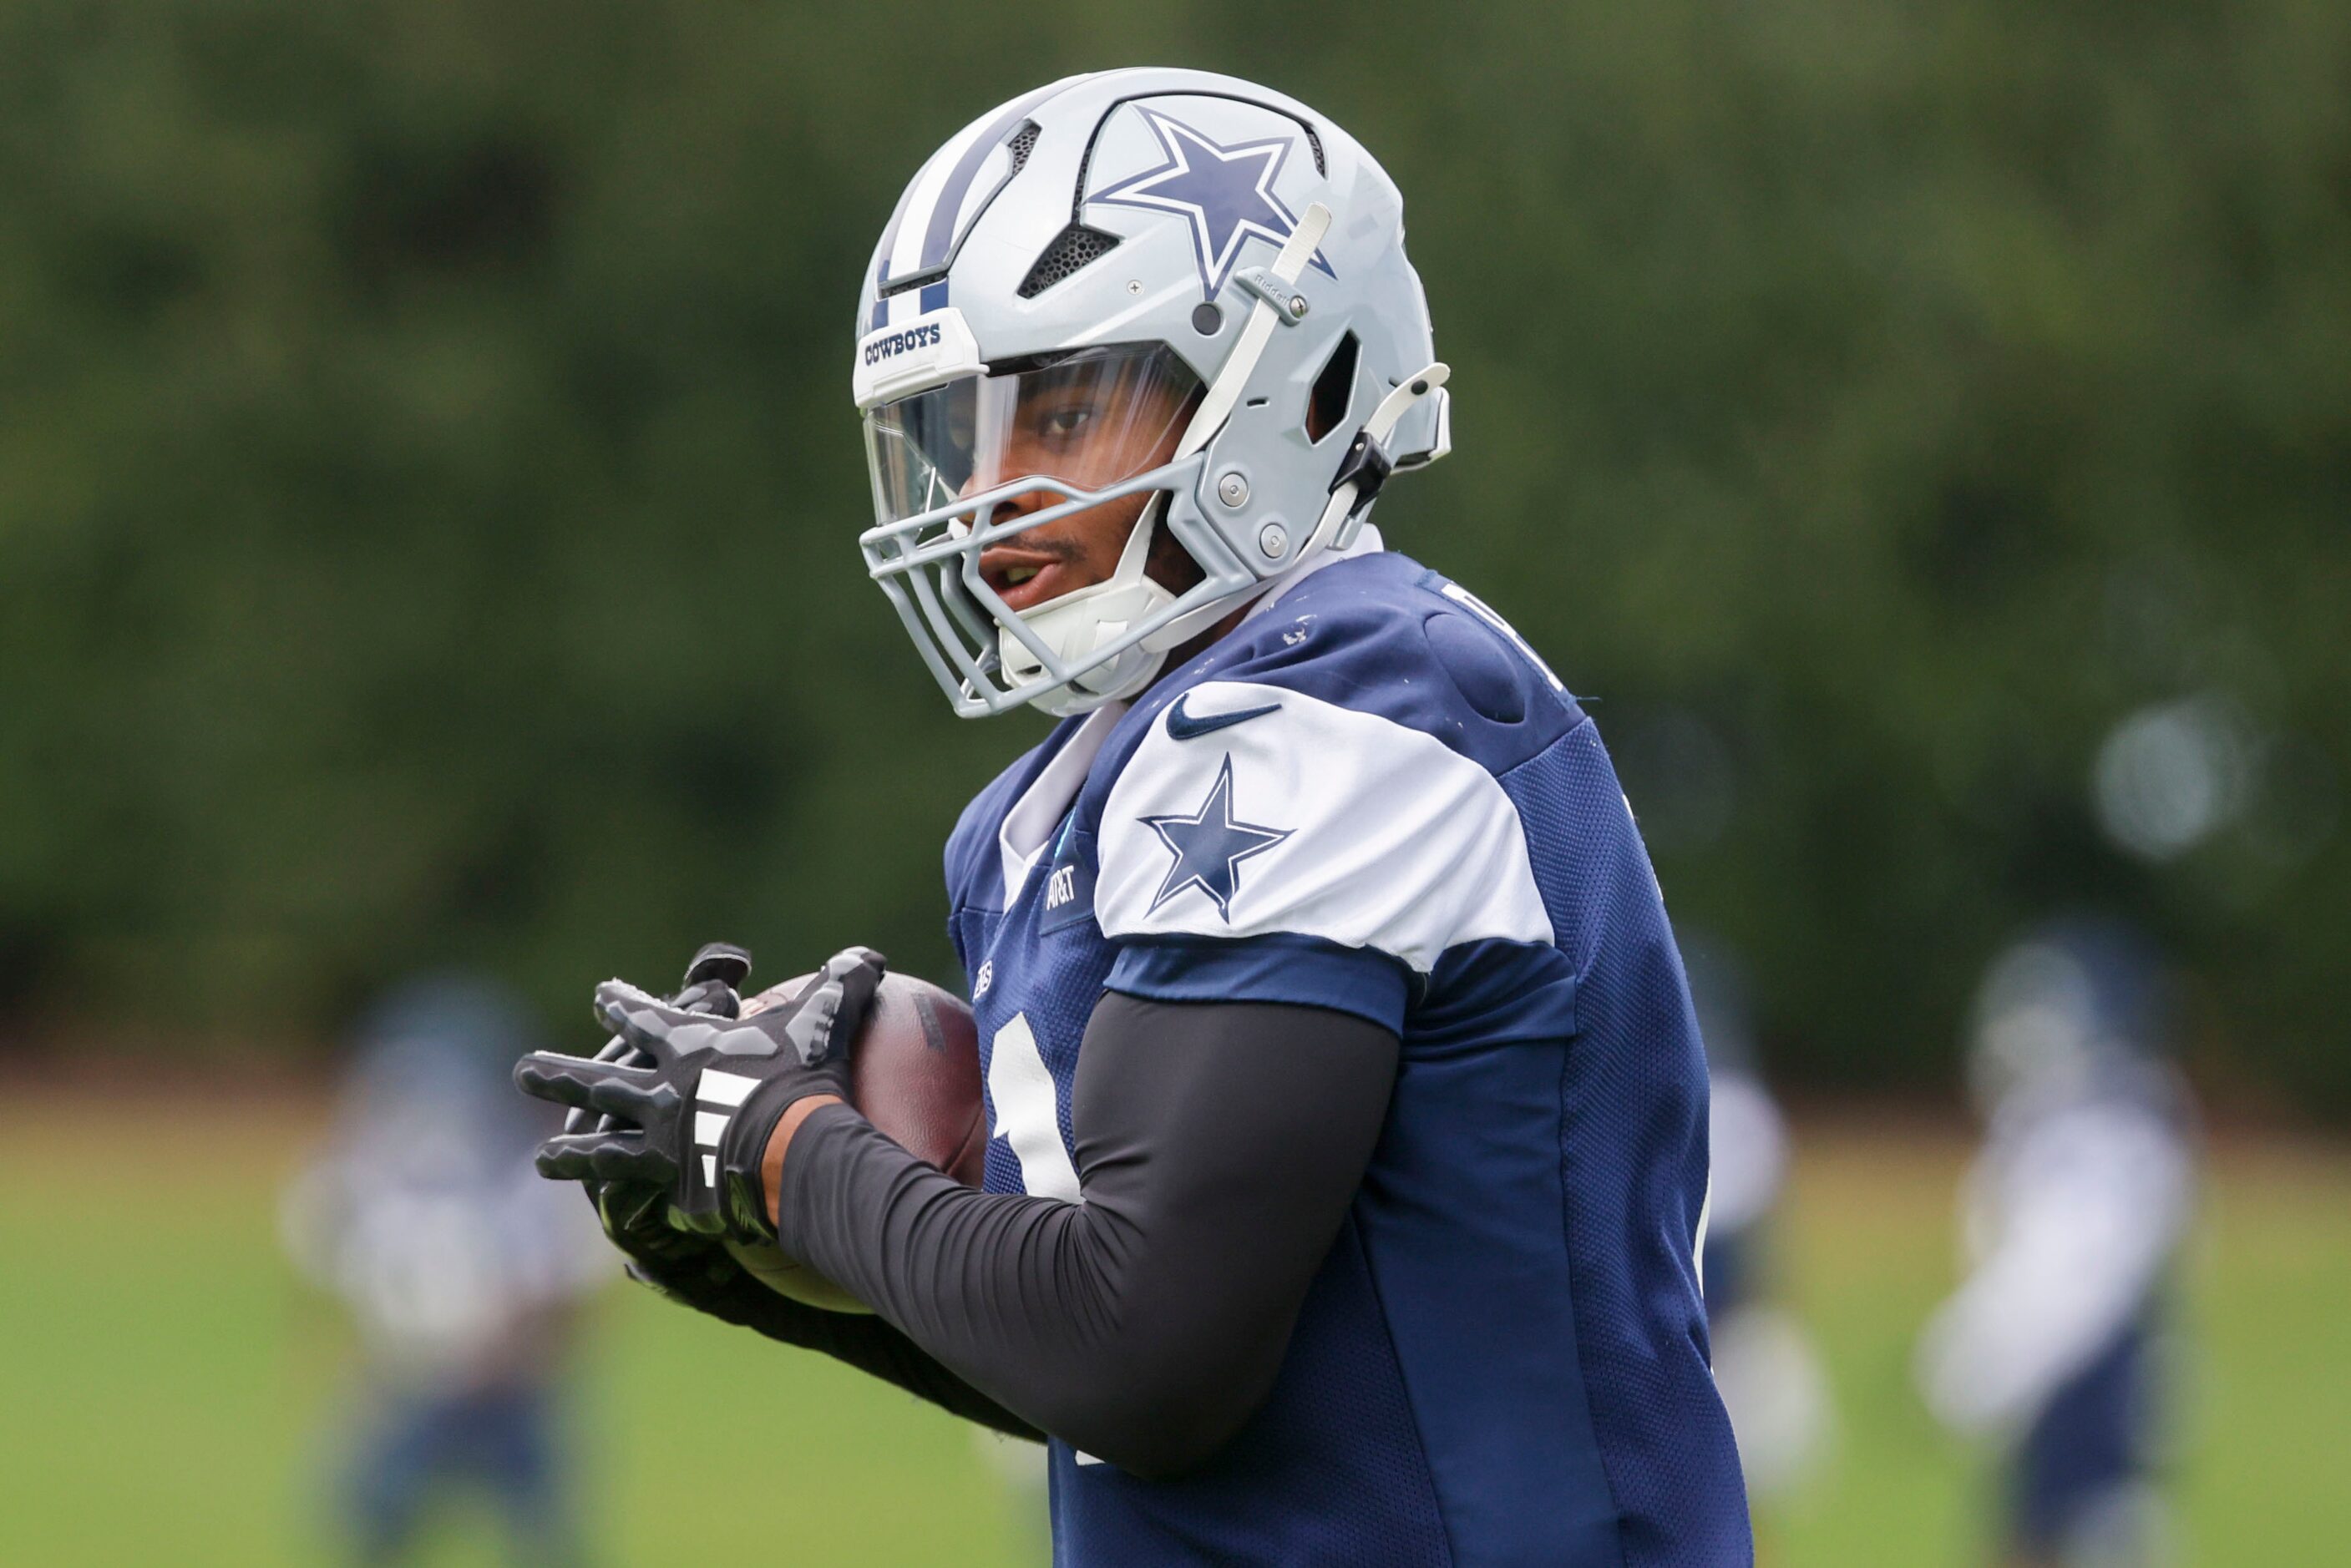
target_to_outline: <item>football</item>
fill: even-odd
[[[867,1023],[852,1048],[852,1102],[881,1131],[913,1154],[968,1186],[981,1181],[987,1135],[976,1027],[969,1006],[956,995],[920,979],[891,972],[883,979]],[[861,1313],[871,1310],[851,1293],[774,1247],[728,1242],[728,1250],[757,1279],[778,1293],[825,1310]],[[746,1015],[799,992],[813,976],[802,975],[767,990],[746,1001]]]

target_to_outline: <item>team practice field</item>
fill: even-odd
[[[11,1090],[0,1162],[0,1254],[11,1260],[0,1302],[0,1405],[18,1415],[0,1472],[0,1562],[70,1568],[142,1563],[257,1565],[328,1561],[307,1501],[315,1495],[341,1347],[333,1308],[304,1293],[281,1263],[274,1230],[277,1196],[319,1115],[308,1104],[210,1104],[131,1118],[91,1095]],[[765,1520],[806,1512],[793,1541],[796,1565],[953,1562],[973,1568],[1032,1560],[1012,1494],[961,1424],[820,1355],[730,1354],[758,1342],[640,1291],[611,1292],[590,1337],[583,1400],[646,1437],[633,1470],[612,1450],[585,1454],[592,1521],[610,1528],[609,1564],[707,1561],[758,1549]],[[2200,1239],[2189,1254],[2187,1323],[2199,1347],[2182,1379],[2190,1439],[2178,1492],[2189,1563],[2307,1562],[2313,1542],[2351,1541],[2351,1490],[2341,1486],[2339,1444],[2351,1374],[2351,1150],[2232,1139],[2216,1138]],[[1858,1126],[1832,1117],[1802,1122],[1782,1265],[1791,1293],[1827,1358],[1840,1428],[1834,1462],[1786,1513],[1761,1522],[1764,1561],[1803,1568],[1970,1562],[1981,1473],[1935,1428],[1914,1396],[1907,1364],[1918,1324],[1953,1279],[1952,1190],[1967,1147],[1957,1127]],[[662,1517],[654,1500],[685,1484],[733,1489],[712,1465],[730,1454],[747,1467],[739,1486],[768,1500],[761,1511]],[[748,1473],[795,1408],[825,1432],[788,1467]],[[147,1220],[104,1237],[57,1219],[94,1209]],[[100,1167],[81,1157],[93,1126],[110,1125],[119,1157]],[[666,1402],[650,1391],[716,1383],[723,1397]],[[436,1563],[488,1562],[452,1548]]]

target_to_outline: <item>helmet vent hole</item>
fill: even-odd
[[[1121,242],[1119,236],[1073,222],[1064,228],[1039,256],[1016,291],[1020,298],[1032,298],[1059,284],[1115,248]]]
[[[1318,443],[1340,428],[1346,418],[1353,401],[1359,352],[1357,337],[1351,332],[1343,335],[1312,386],[1306,414],[1305,430],[1310,441]]]
[[[1318,175],[1327,177],[1327,166],[1323,146],[1313,127],[1310,125],[1305,127],[1305,131]]]
[[[1007,144],[1010,154],[1010,169],[1007,178],[1019,173],[1024,167],[1040,134],[1040,129],[1034,121],[1026,122]]]

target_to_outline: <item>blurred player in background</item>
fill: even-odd
[[[592,1215],[569,1192],[537,1179],[531,1152],[551,1126],[508,1087],[513,1060],[538,1043],[519,1001],[486,980],[442,975],[396,988],[365,1018],[329,1152],[302,1173],[287,1196],[283,1227],[288,1251],[306,1278],[347,1303],[359,1335],[360,1390],[351,1408],[338,1505],[358,1561],[387,1563],[406,1555],[434,1505],[469,1494],[496,1508],[510,1562],[552,1568],[583,1562],[554,1396],[578,1307],[618,1273]]]
[[[1834,1437],[1834,1407],[1820,1361],[1802,1324],[1771,1296],[1771,1223],[1783,1188],[1790,1153],[1787,1123],[1758,1069],[1750,1009],[1743,968],[1728,948],[1700,933],[1683,931],[1678,936],[1707,1055],[1710,1094],[1710,1202],[1702,1264],[1715,1376],[1734,1428],[1751,1502],[1761,1508],[1786,1497],[1819,1469]]]
[[[1929,1324],[1919,1346],[1918,1376],[1929,1408],[1955,1431],[1994,1436],[2006,1449],[2004,1548],[2011,1564],[2137,1565],[2167,1561],[2164,1511],[2154,1483],[2164,1423],[2162,1334],[2170,1270],[2191,1220],[2195,1160],[2191,1109],[2181,1080],[2168,1060],[2174,1027],[2158,960],[2137,933],[2116,924],[2074,918],[2038,929],[1997,957],[1980,990],[1969,1055],[1970,1087],[1989,1135],[1964,1189],[1963,1231],[1974,1272]]]

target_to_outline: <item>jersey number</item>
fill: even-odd
[[[995,1135],[1006,1137],[1021,1168],[1025,1192],[1074,1202],[1081,1199],[1078,1178],[1060,1133],[1056,1086],[1041,1057],[1032,1029],[1024,1013],[1016,1013],[993,1037],[987,1081],[996,1115]]]

